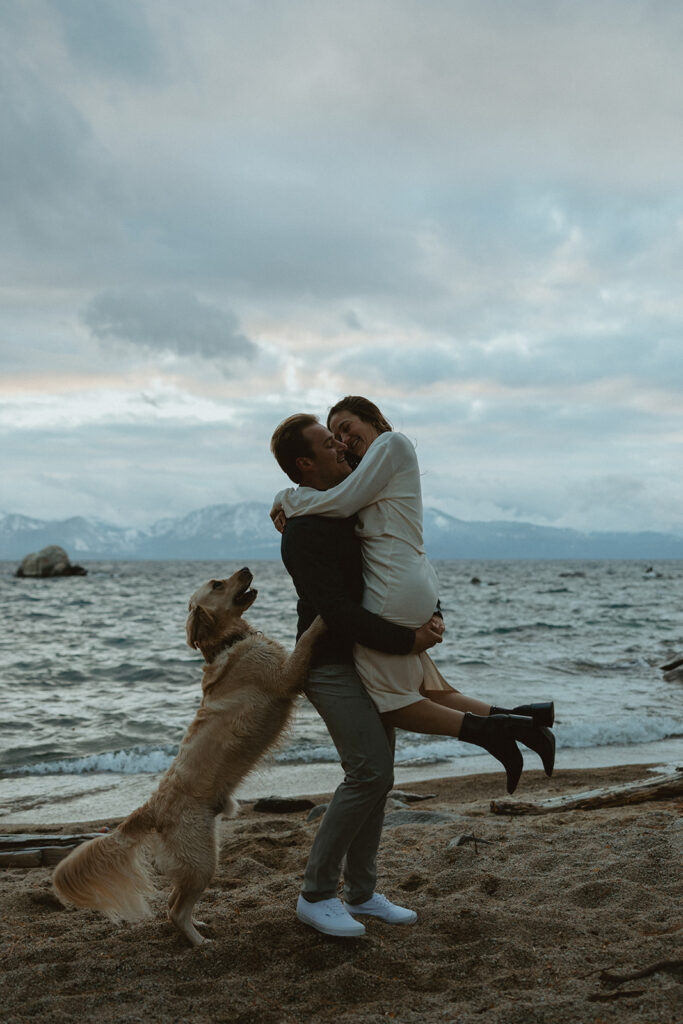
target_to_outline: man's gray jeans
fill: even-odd
[[[301,893],[308,901],[315,902],[337,896],[340,874],[344,879],[344,897],[347,902],[357,904],[369,899],[375,891],[376,873],[376,856],[383,824],[385,800],[393,785],[394,733],[384,728],[378,712],[351,664],[333,664],[311,670],[304,691],[325,722],[340,757],[345,776],[329,804],[314,840],[306,868]]]

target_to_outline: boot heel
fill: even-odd
[[[512,734],[517,741],[522,743],[537,754],[541,759],[547,777],[552,777],[555,759],[556,743],[554,735],[549,728],[536,726],[530,718],[510,716],[510,721],[512,725]]]

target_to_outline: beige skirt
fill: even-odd
[[[354,648],[354,663],[359,676],[371,698],[381,713],[398,709],[424,699],[424,693],[420,690],[455,690],[443,677],[429,656],[425,653],[417,655],[391,655],[356,644]]]

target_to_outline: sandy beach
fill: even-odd
[[[362,940],[326,938],[298,922],[294,912],[300,877],[317,823],[307,823],[307,813],[258,813],[246,802],[238,818],[223,822],[219,871],[197,907],[212,941],[193,951],[165,920],[163,887],[157,900],[157,917],[138,925],[117,926],[93,912],[63,908],[51,893],[49,867],[1,869],[3,1021],[173,1021],[290,1024],[306,1021],[491,1022],[672,1024],[683,1016],[682,807],[680,795],[631,805],[518,816],[492,813],[491,800],[506,800],[499,773],[415,782],[401,788],[430,799],[390,806],[380,853],[380,891],[419,912],[416,926],[394,927],[370,920]],[[643,764],[580,770],[558,770],[550,781],[540,772],[526,771],[513,800],[532,802],[652,777]],[[38,822],[3,826],[2,837],[20,833],[61,834],[94,831],[117,822],[112,819],[47,825]],[[310,795],[314,803],[324,802],[325,795]],[[405,821],[415,811],[422,820]]]

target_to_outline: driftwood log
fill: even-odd
[[[76,846],[101,834],[101,831],[92,833],[68,835],[56,834],[17,834],[0,836],[0,867],[37,867],[54,865],[68,855]]]
[[[607,969],[601,970],[601,981],[617,984],[621,984],[629,981],[641,979],[660,972],[666,972],[680,974],[683,970],[683,957],[674,959],[658,961],[647,966],[630,972],[620,973]]]
[[[641,780],[616,786],[597,789],[573,795],[565,795],[551,798],[535,803],[506,800],[493,800],[489,807],[493,813],[512,815],[534,815],[573,810],[589,810],[606,807],[641,803],[647,801],[669,799],[683,796],[683,769],[676,769],[675,773],[657,776],[650,780]]]
[[[683,959],[676,958],[667,960],[662,960],[632,971],[620,973],[607,969],[603,969],[600,974],[600,979],[602,983],[613,986],[611,990],[603,992],[598,992],[588,996],[588,1000],[594,1002],[606,1002],[622,998],[629,998],[641,995],[647,990],[643,989],[619,989],[614,987],[628,982],[645,978],[660,972],[667,972],[678,978],[683,975]]]

